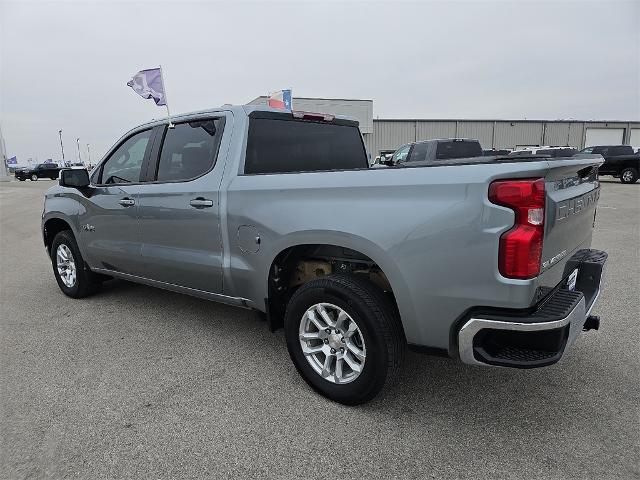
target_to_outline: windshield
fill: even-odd
[[[406,145],[397,150],[393,155],[391,159],[393,163],[397,163],[405,161],[411,147],[410,145]]]

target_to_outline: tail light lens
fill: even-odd
[[[515,212],[515,224],[513,228],[501,235],[499,245],[499,271],[504,277],[519,279],[528,279],[537,276],[540,272],[541,257],[542,253],[544,229],[545,199],[545,186],[544,179],[525,179],[503,180],[492,182],[489,188],[489,199],[492,203],[510,208]]]

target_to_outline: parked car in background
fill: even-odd
[[[391,165],[396,165],[404,163],[421,162],[426,163],[444,160],[479,157],[483,156],[483,150],[478,140],[472,139],[464,139],[457,138],[453,139],[436,139],[410,143],[403,146],[396,150],[388,163]]]
[[[374,164],[384,164],[389,161],[395,152],[395,150],[381,150],[379,155],[375,158]]]
[[[512,150],[504,149],[488,149],[482,151],[482,155],[485,156],[501,156],[508,155],[511,151]]]
[[[572,147],[560,146],[540,146],[538,147],[529,147],[515,150],[509,153],[510,156],[520,156],[543,155],[547,155],[554,158],[565,157],[570,157],[578,153],[578,150]]]
[[[576,148],[568,147],[551,147],[549,148],[541,148],[536,151],[536,155],[548,155],[554,158],[566,157],[570,157],[579,152]]]
[[[590,146],[580,151],[581,154],[599,154],[605,159],[605,163],[599,168],[599,175],[610,175],[616,178],[620,178],[622,183],[634,183],[638,180],[640,171],[640,153],[634,152],[633,147],[629,145],[609,145],[605,146]]]
[[[59,172],[61,169],[56,163],[44,163],[36,165],[34,168],[27,168],[16,170],[14,175],[17,180],[24,181],[29,178],[32,181],[36,181],[41,178],[48,178],[54,180],[58,178]]]

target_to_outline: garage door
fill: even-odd
[[[631,144],[635,150],[636,148],[636,150],[640,148],[640,128],[632,128],[630,134],[630,146]]]
[[[585,147],[600,145],[619,145],[623,144],[624,128],[587,128],[585,142]]]

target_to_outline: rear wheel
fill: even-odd
[[[31,180],[32,181],[36,181],[38,180],[38,176],[34,174],[33,175],[32,174],[30,178]]]
[[[380,289],[368,280],[357,276],[339,274],[310,281],[295,292],[288,304],[285,319],[285,331],[289,353],[298,371],[313,389],[332,400],[349,405],[361,404],[373,398],[387,385],[392,384],[399,374],[404,356],[405,340],[397,310]]]
[[[100,284],[100,280],[98,276],[91,271],[84,261],[82,257],[73,234],[69,229],[56,234],[51,246],[50,254],[55,277],[59,287],[65,295],[74,298],[81,298],[89,295],[94,292]]]
[[[626,168],[621,172],[620,177],[620,179],[622,183],[635,183],[638,179],[638,173],[636,169],[629,167],[630,168]]]

